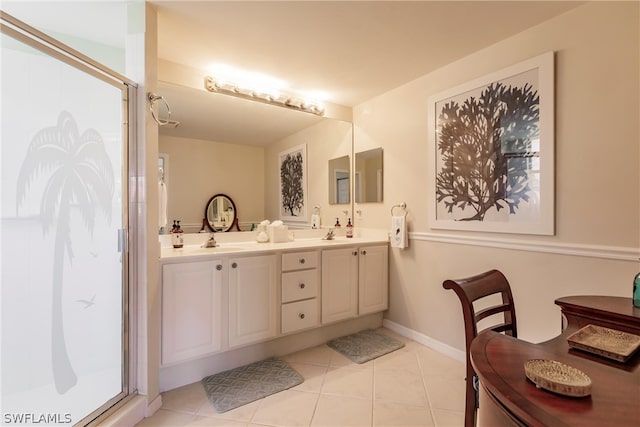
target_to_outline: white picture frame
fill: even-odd
[[[555,234],[554,162],[554,52],[549,52],[430,96],[428,102],[428,152],[431,169],[428,186],[429,214],[429,228],[471,231],[551,235]]]

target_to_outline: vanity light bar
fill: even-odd
[[[284,95],[276,97],[265,93],[261,93],[248,89],[243,89],[231,84],[218,82],[216,79],[210,76],[205,76],[205,87],[208,91],[237,97],[296,110],[321,116],[323,116],[325,111],[322,106],[299,99]]]

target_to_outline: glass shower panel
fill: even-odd
[[[75,424],[105,405],[122,397],[126,393],[125,322],[125,296],[126,252],[121,252],[119,236],[126,228],[126,156],[124,134],[126,86],[78,66],[74,66],[2,33],[2,106],[0,166],[1,184],[0,226],[1,242],[1,361],[2,367],[1,394],[2,422],[9,424]]]

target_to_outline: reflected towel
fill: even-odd
[[[399,216],[392,216],[391,221],[391,232],[390,239],[391,247],[400,248],[402,249],[408,247],[408,240],[406,222],[406,215]]]
[[[317,214],[313,214],[311,218],[311,227],[312,229],[316,229],[320,228],[320,215]]]
[[[166,226],[168,221],[167,218],[167,189],[165,184],[161,179],[159,182],[159,227],[161,228]]]

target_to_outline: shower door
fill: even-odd
[[[128,226],[127,180],[128,114],[129,85],[73,51],[3,14],[1,41],[2,68],[1,135],[0,167],[1,181],[0,229],[1,237],[1,400],[2,424],[33,425],[61,425],[86,424],[130,393],[128,381],[128,308],[126,231]]]

